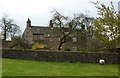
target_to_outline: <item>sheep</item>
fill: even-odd
[[[105,63],[105,60],[103,59],[99,59],[99,63],[102,65],[106,64]]]

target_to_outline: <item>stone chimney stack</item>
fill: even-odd
[[[27,22],[25,23],[27,23],[27,27],[30,27],[31,26],[31,22],[29,18],[28,18]]]

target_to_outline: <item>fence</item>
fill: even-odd
[[[66,62],[64,61],[71,62],[76,62],[91,63],[98,63],[99,59],[101,58],[105,59],[106,63],[113,64],[118,64],[118,60],[119,54],[117,53],[102,53],[98,52],[100,53],[92,52],[94,53],[79,52],[66,52],[50,51],[42,51],[26,50],[17,50],[7,49],[3,49],[2,52],[2,57],[5,58],[21,59],[36,60],[43,61],[47,61],[62,62]]]

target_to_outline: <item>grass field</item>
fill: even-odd
[[[2,74],[2,59],[0,57],[0,78],[1,78]]]
[[[118,65],[116,64],[107,64],[103,65],[86,63],[70,63],[66,62],[62,63],[52,62],[45,62],[37,61],[25,60],[9,59],[3,59],[3,61],[2,59],[3,63],[2,67],[3,65],[2,75],[5,76],[118,76]]]

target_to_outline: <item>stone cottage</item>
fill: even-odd
[[[24,31],[22,36],[25,42],[26,43],[32,46],[34,44],[32,43],[38,42],[44,44],[46,49],[53,50],[57,50],[59,45],[60,39],[61,34],[59,28],[52,27],[46,26],[48,27],[42,26],[35,26],[31,25],[31,22],[29,18],[26,23],[26,26],[25,31]],[[86,44],[82,40],[81,42],[80,37],[75,35],[77,33],[73,33],[75,34],[70,35],[69,39],[66,41],[67,42],[63,44],[62,49],[65,50],[65,49],[76,50],[82,47],[85,47]]]

